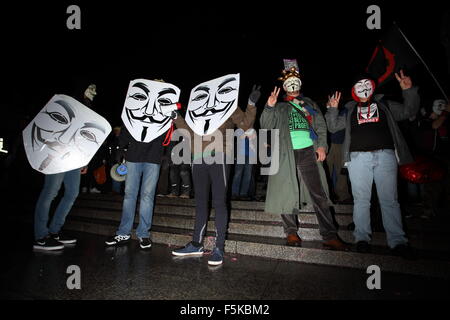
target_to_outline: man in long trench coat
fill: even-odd
[[[294,67],[288,70],[283,71],[283,89],[287,92],[283,102],[277,102],[280,88],[275,87],[268,100],[260,119],[261,129],[279,129],[279,145],[271,149],[279,151],[279,169],[277,173],[269,177],[265,208],[266,212],[281,214],[284,230],[287,236],[287,244],[291,246],[301,246],[301,239],[298,235],[298,220],[297,215],[303,203],[312,204],[317,216],[324,247],[337,250],[347,250],[348,246],[339,239],[331,214],[326,189],[326,177],[321,162],[326,159],[327,145],[326,139],[327,133],[326,123],[320,110],[315,102],[300,94],[301,82],[299,72]]]

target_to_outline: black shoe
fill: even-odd
[[[392,254],[396,256],[399,256],[407,260],[416,260],[416,255],[414,251],[409,245],[410,244],[399,244],[391,250]]]
[[[151,248],[152,244],[152,241],[148,238],[139,238],[140,245],[141,249],[147,249]]]
[[[34,242],[33,249],[51,251],[60,250],[64,249],[64,244],[56,240],[51,237],[47,237],[45,238],[39,239]]]
[[[72,237],[70,237],[64,234],[60,233],[56,234],[50,234],[50,237],[59,242],[65,244],[75,244],[77,241],[77,239]]]
[[[129,235],[116,235],[108,238],[105,242],[106,245],[111,246],[129,242],[131,238],[131,236]]]
[[[371,245],[366,241],[358,241],[356,245],[356,251],[360,253],[370,253],[371,251]]]

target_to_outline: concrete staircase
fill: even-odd
[[[450,246],[445,228],[426,230],[423,224],[408,224],[408,235],[411,245],[418,250],[418,260],[408,261],[391,255],[386,247],[385,232],[374,232],[372,238],[373,250],[371,254],[361,254],[354,251],[341,252],[324,249],[321,244],[316,215],[311,209],[305,208],[299,215],[300,226],[299,233],[304,242],[301,248],[286,246],[284,234],[279,214],[264,214],[264,202],[232,201],[226,248],[226,255],[240,254],[308,263],[365,269],[371,265],[377,265],[384,271],[448,278],[450,273]],[[118,196],[98,194],[81,194],[68,216],[65,229],[91,233],[107,236],[114,235],[121,220],[122,197]],[[155,243],[167,244],[170,251],[173,247],[182,246],[191,240],[194,225],[195,209],[195,201],[191,199],[157,197],[153,217],[152,238]],[[336,222],[339,226],[339,235],[346,242],[353,243],[352,231],[347,230],[347,225],[352,222],[352,206],[337,204],[334,208]],[[214,223],[215,213],[212,209],[204,244],[206,249],[211,250],[214,245],[214,237],[215,227]],[[136,214],[135,227],[138,222],[138,214]]]

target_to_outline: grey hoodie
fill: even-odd
[[[375,95],[374,100],[385,113],[387,118],[388,124],[394,143],[397,160],[399,165],[413,162],[413,158],[410,152],[402,134],[398,126],[397,121],[405,120],[413,116],[418,112],[420,104],[420,99],[417,86],[402,91],[404,103],[403,104],[393,101],[387,100],[383,100],[383,95]],[[345,106],[347,113],[339,116],[338,108],[329,107],[325,115],[328,129],[332,134],[340,130],[345,129],[345,139],[343,145],[343,160],[344,164],[350,161],[350,156],[349,151],[351,139],[351,116],[357,104],[357,101],[350,101]]]

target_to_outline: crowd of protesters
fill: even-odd
[[[450,168],[449,121],[450,104],[444,100],[436,100],[428,105],[420,100],[417,89],[409,77],[400,72],[396,76],[402,90],[403,102],[389,101],[374,93],[377,85],[368,77],[359,76],[355,81],[352,93],[352,101],[344,105],[340,103],[342,93],[336,92],[329,96],[328,102],[320,106],[299,92],[301,83],[287,83],[292,74],[285,75],[284,96],[279,98],[280,88],[274,88],[264,106],[261,102],[260,122],[253,114],[241,128],[240,119],[235,121],[239,128],[235,135],[234,159],[243,158],[244,162],[237,162],[225,170],[231,182],[214,191],[232,200],[257,200],[266,202],[266,211],[281,213],[288,245],[299,246],[297,208],[310,203],[317,215],[324,243],[334,250],[346,250],[347,246],[339,240],[329,209],[330,204],[353,204],[353,227],[358,252],[370,252],[370,237],[375,219],[370,220],[374,210],[371,206],[379,209],[377,213],[386,233],[389,247],[394,250],[400,245],[407,247],[408,243],[402,224],[402,218],[414,218],[431,219],[443,213],[448,205]],[[120,126],[116,126],[83,173],[82,179],[73,185],[83,193],[110,193],[121,195],[125,192],[124,177],[117,178],[111,171],[127,160],[128,147],[118,142],[126,130]],[[199,197],[199,191],[207,204],[209,191],[204,191],[200,175],[209,170],[219,176],[220,172],[207,165],[194,176],[191,163],[175,164],[172,160],[172,150],[181,141],[173,141],[163,149],[160,166],[155,168],[159,177],[153,196],[186,199]],[[280,167],[274,176],[260,175],[262,164],[257,162],[260,144],[253,143],[259,139],[260,128],[269,130],[280,129]],[[49,206],[67,175],[63,175],[49,198],[38,200],[36,219],[41,222],[37,230],[43,237],[46,232]],[[54,240],[71,242],[58,233],[79,190],[74,190],[59,218],[52,222],[50,230]],[[203,229],[200,223],[197,229],[198,240],[174,252],[175,255],[199,255]],[[19,138],[3,161],[5,172],[22,158]],[[254,87],[247,108],[240,111],[243,115],[253,111],[262,93]],[[226,219],[224,218],[221,233],[219,255],[213,263],[222,263]],[[262,145],[268,155],[272,150],[270,143]],[[400,255],[408,256],[405,248],[400,248]],[[148,238],[148,230],[141,230],[144,239]],[[5,183],[11,178],[4,174],[2,178]],[[147,241],[142,248],[149,248],[152,243]],[[175,123],[182,126],[180,114]],[[47,189],[56,183],[46,182]],[[225,218],[227,209],[222,198]],[[71,190],[69,181],[65,190]],[[112,244],[119,242],[113,239]]]

